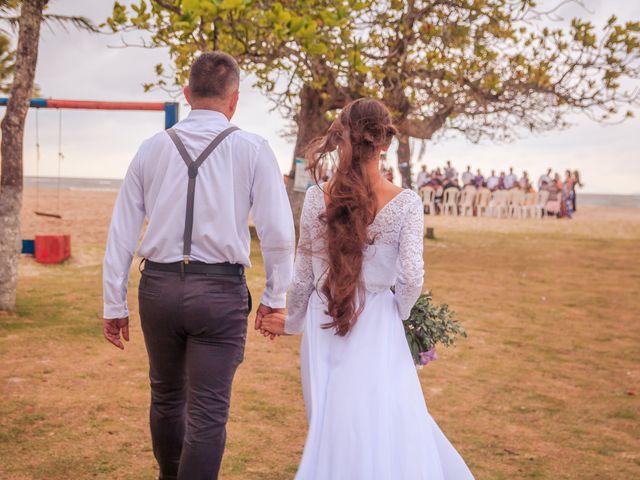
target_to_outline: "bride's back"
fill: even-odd
[[[422,276],[422,268],[415,262],[402,263],[409,267],[414,264],[417,272],[401,271],[400,247],[402,241],[416,241],[409,239],[402,239],[401,234],[407,223],[415,220],[415,215],[411,215],[411,210],[422,209],[422,203],[418,195],[413,190],[400,190],[384,203],[367,229],[370,244],[365,245],[361,277],[363,287],[368,291],[375,293],[388,289],[395,284],[399,274]],[[311,242],[306,246],[311,252],[314,278],[322,283],[328,267],[327,246],[327,226],[322,220],[322,216],[326,209],[326,195],[321,187],[313,185],[308,192],[304,210],[301,220],[301,228],[308,229]],[[422,245],[406,245],[401,249],[409,255]],[[422,242],[421,238],[417,241]]]

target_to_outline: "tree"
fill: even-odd
[[[598,39],[592,23],[574,18],[568,29],[552,29],[539,22],[552,23],[555,9],[540,12],[532,1],[483,0],[474,2],[445,0],[381,2],[367,20],[368,38],[363,56],[371,67],[372,81],[379,81],[383,87],[383,100],[392,107],[400,130],[398,153],[398,163],[410,163],[409,137],[429,141],[442,132],[460,133],[475,143],[483,138],[506,140],[514,138],[520,130],[541,131],[567,127],[566,114],[579,111],[598,121],[620,120],[632,115],[631,110],[619,113],[620,106],[638,106],[638,91],[621,88],[620,80],[637,81],[640,77],[640,22],[620,23],[612,15]],[[410,168],[401,171],[406,177],[403,183],[411,185]]]
[[[379,96],[390,107],[400,128],[398,159],[408,167],[402,170],[404,185],[411,186],[409,138],[431,140],[440,132],[458,132],[477,142],[480,138],[509,139],[522,127],[537,131],[563,127],[568,112],[580,111],[593,116],[601,109],[613,116],[621,105],[637,103],[637,95],[625,93],[620,87],[619,78],[638,79],[638,22],[621,25],[613,17],[598,41],[590,23],[575,18],[568,31],[539,28],[539,20],[548,18],[551,12],[537,11],[533,0],[476,0],[296,1],[247,1],[225,0],[217,5],[205,0],[154,0],[149,10],[146,0],[141,0],[129,10],[116,2],[109,24],[115,31],[136,29],[150,31],[151,37],[144,47],[167,47],[175,68],[174,85],[183,84],[191,61],[199,51],[221,48],[236,56],[244,68],[257,75],[257,86],[296,121],[297,134],[294,158],[301,156],[309,141],[325,131],[334,112],[349,100],[365,95]],[[156,67],[160,78],[151,85],[167,87],[163,66]],[[295,218],[299,214],[300,195],[291,194]]]
[[[13,76],[7,108],[0,126],[2,134],[0,149],[1,156],[0,201],[0,311],[14,310],[16,298],[17,270],[18,260],[21,248],[20,221],[23,186],[23,142],[25,121],[34,84],[41,24],[45,21],[63,22],[68,21],[76,25],[90,25],[89,21],[81,17],[46,16],[43,12],[49,0],[32,0],[21,2],[12,0],[0,2],[0,14],[3,19],[18,25],[18,39],[12,71],[8,73]],[[19,6],[20,12],[18,17],[13,13]]]
[[[197,54],[204,51],[221,49],[234,56],[243,69],[256,77],[256,86],[262,90],[273,100],[275,107],[294,120],[296,127],[296,145],[293,160],[303,155],[304,149],[310,140],[324,133],[330,122],[329,113],[340,108],[350,99],[361,95],[360,88],[365,88],[366,74],[359,52],[362,47],[356,35],[357,16],[374,2],[370,0],[283,0],[279,1],[229,0],[214,2],[207,0],[139,0],[129,8],[115,1],[112,16],[105,22],[114,32],[143,31],[150,35],[138,45],[147,48],[167,48],[171,59],[169,76],[165,65],[156,65],[157,79],[145,85],[145,89],[163,88],[175,94],[186,81],[190,66]],[[293,191],[293,179],[291,175],[288,188],[296,220],[298,219],[303,195]]]

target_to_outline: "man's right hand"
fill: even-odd
[[[273,313],[282,313],[286,310],[283,308],[273,308],[265,305],[261,303],[258,307],[256,311],[255,325],[255,329],[260,331],[265,337],[269,337],[273,340],[276,335],[269,332],[264,329],[262,325],[262,320],[264,316]]]
[[[105,339],[120,349],[124,350],[124,345],[120,338],[121,331],[125,341],[129,342],[129,317],[117,319],[103,319],[103,334]]]

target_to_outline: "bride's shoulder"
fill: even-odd
[[[318,199],[322,197],[323,192],[322,185],[314,184],[307,189],[305,195],[305,203],[317,203]]]
[[[416,204],[422,205],[422,199],[418,193],[411,189],[406,188],[401,190],[397,195],[398,197],[398,205],[404,209],[415,207]]]

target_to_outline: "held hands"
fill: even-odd
[[[120,339],[120,333],[122,330],[122,335],[125,341],[129,342],[129,317],[117,319],[103,319],[103,334],[105,339],[120,349],[124,351],[124,345]]]
[[[282,311],[275,311],[272,313],[264,316],[262,320],[262,329],[268,332],[272,335],[280,336],[285,334],[284,330],[286,314]]]
[[[284,329],[285,309],[281,308],[272,308],[262,304],[260,304],[256,312],[255,329],[260,331],[263,336],[268,337],[272,340],[276,337],[284,334]]]

